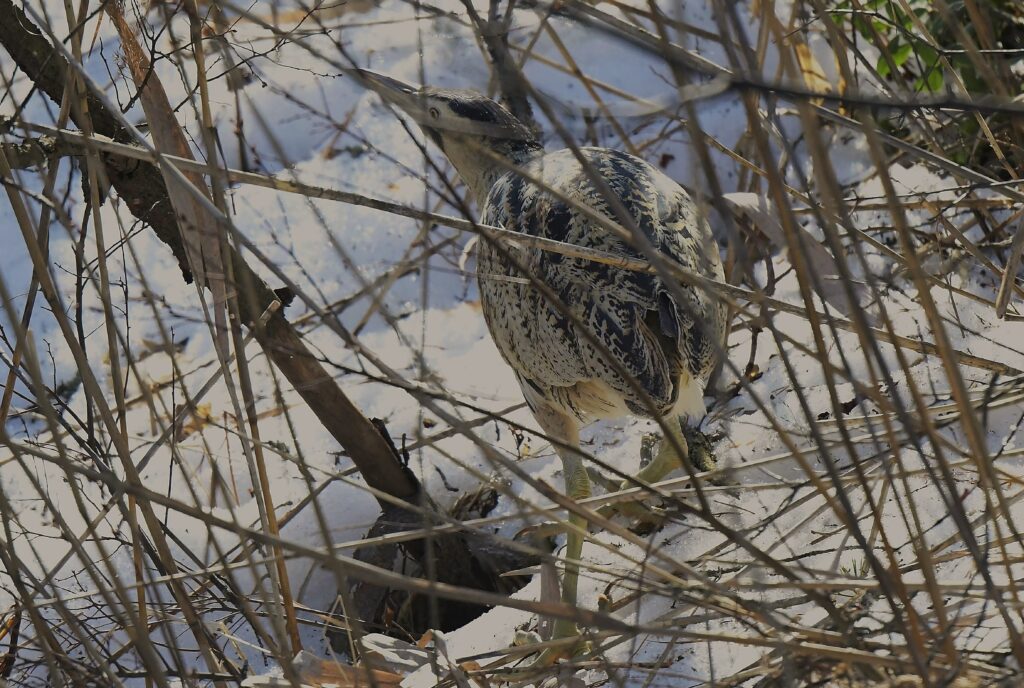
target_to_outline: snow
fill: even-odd
[[[463,275],[457,267],[467,237],[374,210],[243,185],[230,190],[234,225],[303,290],[325,307],[362,293],[336,314],[364,345],[409,380],[491,413],[522,403],[517,383],[486,333],[469,260]],[[734,398],[713,404],[704,432],[722,437],[715,451],[740,488],[712,490],[715,517],[799,572],[866,577],[865,558],[782,440],[782,430],[816,472],[848,467],[853,458],[838,440],[830,390],[845,404],[858,398],[853,382],[838,378],[831,387],[819,361],[796,347],[813,343],[806,318],[776,313],[773,326],[794,341],[782,344],[795,372],[791,378],[768,331],[761,334],[753,361],[762,374]],[[282,177],[449,213],[438,174],[425,166],[419,142],[375,95],[364,93],[326,61],[288,41],[270,51],[264,29],[241,20],[230,37],[256,75],[235,99],[223,80],[213,82],[215,118],[227,160]],[[110,256],[111,275],[128,283],[128,298],[117,289],[115,307],[129,312],[116,323],[136,353],[161,338],[146,293],[177,342],[185,342],[175,359],[185,377],[173,386],[171,358],[159,350],[135,363],[141,378],[128,381],[129,400],[150,388],[163,424],[181,399],[181,383],[194,393],[215,371],[214,350],[192,285],[185,285],[170,252],[147,230],[129,239],[139,262],[120,249]],[[364,65],[401,79],[487,91],[488,73],[469,30],[451,19],[412,21],[413,7],[390,0],[352,15],[367,28],[341,28],[308,40],[317,51],[338,60],[337,40]],[[218,382],[202,401],[212,414],[206,424],[157,451],[141,475],[145,484],[242,525],[259,527],[259,511],[227,388]],[[37,458],[12,461],[2,452],[0,487],[19,514],[13,544],[23,566],[37,576],[56,575],[61,595],[89,594],[98,584],[74,555],[53,571],[69,552],[53,520],[59,515],[71,532],[82,533],[110,491],[76,478],[78,498],[60,467]],[[779,583],[781,579],[696,516],[686,515],[646,538],[600,533],[584,549],[583,560],[609,571],[581,581],[580,604],[594,610],[600,595],[623,600],[628,576],[658,581],[643,565],[654,543],[668,564],[691,567],[724,588],[740,580]],[[299,454],[315,484],[351,466],[294,391],[283,389],[284,412],[277,406],[269,364],[254,343],[247,349],[266,448],[274,500],[279,510],[298,503],[312,489],[295,464]],[[860,523],[879,557],[884,555],[871,526],[885,533],[898,564],[918,560],[904,507],[912,498],[932,546],[957,533],[946,503],[926,473],[934,446],[903,450],[899,470],[912,474],[904,488],[883,490],[881,409],[859,400],[846,419],[864,418],[856,444],[882,515]],[[755,665],[769,649],[694,637],[644,634],[608,648],[606,660],[636,666],[613,671],[620,686],[693,685]],[[495,512],[502,536],[511,537],[527,523],[511,496],[545,505],[547,499],[488,460],[472,440],[458,435],[412,452],[412,466],[433,498],[447,507],[487,476],[505,491]],[[379,381],[380,373],[315,320],[302,327],[309,344],[336,367],[329,368],[364,415],[383,419],[395,440],[413,442],[446,428],[403,389]],[[646,98],[662,95],[672,75],[638,49],[622,47],[608,60],[607,45],[584,26],[554,18],[551,22],[577,62],[606,83]],[[302,511],[282,531],[286,540],[315,548],[361,539],[378,514],[377,505],[356,479],[335,481],[315,500],[330,528],[325,534],[312,507]],[[1024,322],[996,320],[987,306],[932,286],[938,309],[965,326],[947,328],[953,346],[972,355],[1024,369]],[[707,612],[691,598],[650,593],[614,612],[621,621],[742,636],[750,630],[727,616],[685,626],[689,616]],[[462,658],[501,650],[537,618],[526,612],[498,607],[443,638],[450,656]],[[629,473],[636,469],[642,437],[657,430],[653,422],[629,418],[595,424],[584,431],[582,445],[600,461]],[[521,445],[506,426],[488,421],[472,431],[538,480],[561,485],[561,465],[548,445],[530,436]],[[829,150],[838,176],[861,198],[884,196],[862,137],[833,130]],[[207,563],[239,544],[237,536],[162,507],[180,560],[188,549]],[[918,355],[907,381],[891,347],[882,346],[896,386],[887,391],[912,406],[908,383],[920,384],[930,404],[948,403],[951,393],[940,360]],[[45,307],[37,305],[32,325],[44,378],[59,384],[76,376],[75,362]],[[16,223],[6,207],[0,219],[0,273],[19,314],[31,272]],[[293,588],[306,609],[327,610],[335,598],[335,576],[310,558],[296,557],[287,562]],[[1018,400],[989,417],[986,438],[1000,469],[1019,477]],[[710,188],[683,129],[647,151],[652,161],[665,154],[670,175],[702,194]],[[899,194],[927,194],[938,205],[958,197],[948,177],[918,163],[896,163],[889,170]],[[912,281],[904,273],[900,289],[886,290],[886,308],[899,335],[933,340]],[[746,128],[744,110],[733,96],[699,103],[700,127],[732,149]],[[102,310],[95,290],[87,287],[82,312],[91,361],[105,389],[110,389]],[[870,380],[870,364],[855,333],[824,333],[832,359],[856,382]],[[589,99],[572,77],[531,60],[526,71],[538,88],[570,108]],[[75,239],[55,224],[49,250],[66,307],[74,309]],[[159,432],[146,403],[135,403],[127,416],[133,460],[142,458]],[[91,541],[85,551],[123,582],[134,580],[130,547]],[[250,627],[232,620],[239,655],[258,673],[273,669]],[[117,38],[106,22],[86,68],[104,84]],[[134,229],[132,216],[113,200],[101,208],[108,246]],[[957,469],[969,518],[980,516],[986,500],[969,465]],[[998,286],[990,275],[952,273],[948,279],[959,289],[992,300]],[[20,441],[49,437],[41,420],[27,413],[8,426]],[[730,360],[742,371],[755,335],[741,327],[730,338]],[[940,564],[942,579],[978,581],[970,556]],[[711,154],[724,191],[737,191],[740,169],[723,154]],[[163,60],[157,70],[175,104],[188,95],[175,67]],[[375,303],[363,291],[408,259],[422,268],[398,274]],[[746,599],[766,605],[790,598],[791,589],[743,587]],[[774,299],[801,304],[797,275],[791,271],[775,285]],[[970,638],[978,648],[1005,649],[1005,631],[995,624]],[[707,3],[692,3],[680,11],[689,23],[717,30]],[[991,380],[988,372],[965,366],[961,370],[972,396],[980,397]],[[822,620],[816,607],[804,603],[779,614],[808,627]],[[909,211],[907,223],[925,232],[943,232],[930,209]],[[864,231],[893,224],[881,210],[857,212],[852,221]],[[77,175],[67,189],[66,207],[80,224],[85,210]],[[51,123],[55,110],[37,97],[29,99],[25,119]],[[866,268],[878,276],[895,270],[883,253],[870,252]],[[325,650],[321,631],[311,624],[302,630],[306,649]],[[690,46],[721,64],[720,47],[697,37]],[[533,48],[539,54],[561,63],[557,48],[546,35]],[[517,28],[525,37],[537,28],[538,16],[522,11]],[[433,685],[433,667],[425,666],[403,685]],[[509,422],[536,427],[527,408],[505,414]],[[514,597],[540,599],[539,575]],[[253,570],[233,571],[241,589],[254,589]],[[126,533],[114,516],[98,529],[102,536]],[[588,685],[606,676],[601,667],[584,669],[580,677]],[[179,112],[198,142],[195,112],[187,106]],[[233,132],[240,110],[246,136],[244,155]],[[468,421],[482,414],[446,403],[442,407]],[[423,264],[422,251],[453,237],[454,241]],[[0,573],[0,613],[14,599]],[[179,17],[160,41],[188,35]],[[70,396],[70,410],[86,413],[82,389]],[[867,515],[863,491],[850,491],[854,510]],[[31,479],[44,483],[52,504],[41,504]],[[789,261],[781,254],[774,259],[775,275],[787,274]],[[583,120],[567,118],[574,135],[587,135]],[[51,16],[63,17],[63,4],[46,0]],[[958,426],[946,433],[953,443],[966,443]],[[25,173],[24,185],[38,191],[42,180]],[[718,386],[724,390],[737,380],[728,369]],[[259,2],[251,12],[268,18],[270,6]],[[295,321],[307,312],[297,303],[287,313]],[[446,0],[441,9],[459,13],[462,4]],[[822,230],[809,218],[805,228],[819,238]],[[436,149],[429,155],[453,178]],[[121,643],[128,637],[97,621]],[[263,265],[257,268],[272,284],[279,283]],[[993,576],[1004,579],[1010,571],[993,566]],[[612,131],[600,128],[606,144],[614,142]],[[819,447],[816,432],[835,444]],[[764,68],[773,74],[773,49]],[[655,675],[642,662],[663,666]]]

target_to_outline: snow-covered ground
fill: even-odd
[[[409,4],[388,0],[325,20],[332,31],[276,46],[267,31],[249,20],[234,23],[231,41],[254,75],[236,95],[222,78],[212,83],[216,121],[228,162],[291,179],[447,213],[459,212],[438,199],[439,176],[427,168],[416,140],[390,110],[316,54],[342,61],[336,41],[363,66],[404,80],[488,91],[488,71],[470,30],[451,18],[433,19]],[[326,306],[360,295],[335,312],[361,343],[409,380],[447,393],[460,403],[497,413],[521,404],[521,392],[488,336],[478,305],[472,258],[461,255],[469,236],[369,209],[241,185],[230,190],[232,220],[295,284]],[[767,330],[759,336],[754,362],[762,374],[737,396],[712,403],[704,429],[740,489],[711,489],[715,517],[805,579],[872,577],[864,554],[793,457],[783,435],[822,476],[829,461],[844,472],[851,463],[832,414],[829,380],[819,360],[784,342],[795,380],[782,363],[777,344]],[[712,639],[753,632],[729,615],[692,620],[709,612],[697,573],[767,608],[780,603],[770,617],[807,628],[823,621],[823,609],[778,584],[782,579],[692,514],[645,538],[598,533],[582,555],[596,570],[581,583],[581,603],[589,608],[628,597],[624,583],[652,560],[699,590],[683,595],[680,580],[612,612],[624,621],[708,634],[708,639],[641,634],[607,649],[608,665],[581,671],[587,686],[607,677],[620,686],[690,686],[748,669],[773,649]],[[172,255],[149,230],[136,233],[128,211],[109,201],[102,210],[108,246],[128,232],[138,263],[120,247],[109,256],[110,274],[128,287],[115,306],[127,314],[117,322],[139,360],[126,396],[138,398],[141,383],[156,391],[163,420],[181,399],[180,384],[195,392],[214,372],[215,353],[193,285],[185,285]],[[169,446],[159,449],[142,473],[145,484],[244,525],[259,524],[259,515],[227,388],[217,383],[202,401],[209,418]],[[886,432],[873,404],[849,403],[848,421],[881,515],[874,521],[860,489],[849,489],[850,501],[877,556],[908,567],[918,560],[906,510],[911,495],[930,546],[957,532],[926,470],[935,448],[928,443],[899,452],[906,482],[885,480]],[[36,457],[11,462],[5,449],[0,452],[0,487],[19,515],[9,535],[21,563],[36,576],[56,575],[42,595],[78,596],[98,588],[59,536],[52,509],[41,503],[29,475],[42,483],[71,531],[82,533],[110,492],[84,480],[78,488],[93,503],[78,509],[60,467]],[[248,353],[268,454],[274,500],[281,513],[310,493],[310,486],[295,463],[300,456],[317,484],[351,465],[294,391],[275,400],[275,378],[257,344]],[[509,538],[525,525],[514,497],[543,504],[548,500],[490,463],[470,439],[456,435],[412,452],[412,468],[442,506],[477,488],[482,473],[504,492],[492,516],[508,515],[497,527]],[[327,327],[312,320],[302,327],[311,347],[335,365],[340,385],[366,416],[384,419],[393,437],[412,442],[445,429],[408,392],[376,380],[377,373]],[[584,72],[615,88],[647,99],[664,96],[672,72],[648,54],[566,20],[551,18],[551,26]],[[946,328],[955,349],[1024,370],[1024,323],[995,319],[991,307],[936,287],[934,297],[941,312],[964,326]],[[331,530],[324,534],[313,509],[307,507],[283,529],[286,540],[317,548],[360,539],[377,515],[377,504],[354,480],[332,482],[317,500]],[[499,607],[446,637],[449,654],[463,658],[502,649],[537,619],[524,612]],[[651,421],[624,419],[597,423],[584,431],[584,448],[602,462],[631,473],[638,466],[642,437],[657,430]],[[561,486],[561,464],[545,442],[518,437],[501,423],[487,422],[472,430],[537,479]],[[883,195],[863,139],[842,130],[828,130],[835,173],[861,199]],[[683,129],[647,148],[643,154],[700,196],[711,189]],[[0,212],[0,273],[19,314],[31,272],[14,216],[5,204]],[[32,324],[45,378],[58,385],[77,377],[74,361],[46,309],[39,305]],[[738,99],[728,95],[697,104],[702,131],[730,149],[739,147],[748,122]],[[231,549],[239,538],[177,512],[157,510],[179,542],[208,563],[218,558],[214,540]],[[1007,475],[1022,474],[1014,426],[1021,406],[1012,401],[986,416],[985,439]],[[310,610],[327,610],[335,596],[335,576],[305,558],[292,558],[287,567],[299,601]],[[885,305],[900,335],[933,340],[911,280],[898,273]],[[109,388],[104,318],[95,289],[86,288],[82,311],[92,367]],[[524,69],[539,90],[568,105],[589,103],[577,79],[530,59]],[[67,309],[74,310],[75,239],[54,224],[49,252]],[[855,333],[825,334],[832,362],[856,380],[870,380],[869,362]],[[950,401],[950,387],[941,359],[912,355],[913,378],[935,407]],[[935,192],[956,186],[941,174],[911,161],[890,169],[899,193]],[[955,271],[935,257],[925,266],[958,288],[991,301],[998,286],[988,273]],[[126,417],[133,457],[138,462],[159,432],[146,403],[136,402]],[[231,618],[231,647],[256,673],[273,670],[245,622]],[[105,85],[118,50],[115,31],[104,21],[86,66]],[[130,547],[109,541],[86,547],[91,556],[112,555],[106,576],[134,580]],[[1006,650],[1006,631],[997,617],[961,639],[967,650]],[[775,299],[801,305],[800,286],[785,254],[775,255]],[[986,506],[977,475],[965,464],[957,472],[967,515],[976,518]],[[692,2],[662,8],[687,23],[717,32],[708,3]],[[175,361],[185,376],[172,385],[172,363],[143,292],[156,296],[157,312],[181,346]],[[611,126],[565,115],[573,135],[620,147]],[[970,556],[936,564],[940,580],[977,584],[979,574]],[[773,326],[798,344],[813,345],[807,318],[778,313]],[[741,168],[724,154],[712,153],[723,192],[740,191]],[[20,442],[38,437],[54,451],[38,417],[27,413],[8,424]],[[166,59],[156,66],[173,104],[187,101],[187,85]],[[742,371],[755,335],[739,325],[730,337],[730,360]],[[891,347],[881,347],[896,384],[888,393],[911,404],[908,382]],[[992,373],[967,365],[959,368],[970,393],[982,397]],[[22,114],[28,121],[51,123],[57,108],[35,96]],[[516,13],[515,38],[521,43],[536,32],[540,14],[525,10]],[[690,35],[679,40],[712,61],[725,62],[720,45]],[[84,209],[77,172],[66,190],[69,214],[80,223]],[[852,218],[862,230],[891,224],[884,211],[863,211]],[[166,48],[189,34],[179,15],[157,41]],[[533,53],[562,64],[560,49],[542,32]],[[907,221],[923,232],[939,231],[930,210],[919,209]],[[402,272],[366,296],[365,287],[410,259],[419,269]],[[831,385],[843,405],[860,399],[852,383],[840,378]],[[322,629],[303,626],[306,649],[325,651]],[[654,120],[634,133],[634,144],[655,137],[665,122]],[[876,250],[868,261],[879,276],[897,269]],[[504,413],[508,421],[535,428],[527,408]],[[232,501],[212,490],[215,469],[231,487]],[[198,141],[195,112],[188,104],[178,112]],[[99,533],[128,532],[116,511]],[[63,3],[48,0],[44,10],[62,27]],[[0,614],[14,599],[0,572]],[[482,414],[448,402],[445,408],[469,421]],[[539,575],[515,596],[539,599]],[[110,94],[125,103],[129,89],[120,76]],[[955,446],[967,443],[956,423],[945,434]],[[85,414],[83,392],[70,395],[70,409]],[[243,590],[253,587],[251,571],[235,572]],[[427,149],[451,180],[455,177],[436,149]],[[257,2],[248,11],[269,19],[270,5]],[[43,188],[35,173],[22,173],[25,187]],[[244,153],[234,132],[240,112],[245,136]],[[444,0],[437,7],[462,14],[461,2]],[[922,594],[919,611],[932,624],[934,615]],[[1008,567],[992,565],[997,582],[1012,574]],[[29,89],[23,78],[13,89],[14,102]],[[732,387],[736,375],[727,369],[718,387]],[[820,239],[821,232],[807,213],[805,229]],[[769,49],[764,73],[774,74],[774,49]],[[426,261],[422,252],[455,237]],[[907,583],[924,581],[920,570],[908,570]],[[888,612],[877,602],[872,611],[883,624]],[[304,310],[295,304],[287,316],[301,322]],[[807,176],[815,177],[810,161],[797,160]],[[784,125],[798,131],[798,120],[783,114]],[[788,3],[774,3],[779,16],[788,16]],[[126,115],[137,122],[143,113],[137,105]],[[1003,487],[1008,500],[1018,495],[1015,485]],[[662,580],[647,570],[649,588]],[[433,685],[421,676],[409,685]]]

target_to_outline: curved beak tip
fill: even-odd
[[[407,95],[413,95],[419,90],[415,87],[393,78],[383,75],[371,72],[367,72],[368,81],[372,84],[386,90]]]
[[[351,71],[351,75],[361,81],[365,87],[369,88],[381,96],[400,106],[408,103],[410,98],[418,94],[418,88],[394,78],[363,69],[356,69]]]

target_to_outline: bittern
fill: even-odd
[[[677,445],[687,452],[683,423],[705,417],[704,391],[725,335],[726,307],[702,289],[668,281],[652,272],[630,270],[535,248],[513,251],[489,241],[480,242],[477,262],[481,306],[490,332],[503,358],[514,370],[529,407],[562,458],[566,494],[576,501],[591,496],[590,480],[579,450],[579,430],[588,421],[631,414],[661,419]],[[638,243],[616,231],[623,208],[649,248],[694,273],[719,280],[724,279],[719,250],[706,219],[684,189],[646,161],[614,149],[587,147],[546,152],[534,133],[500,104],[475,92],[411,86],[388,77],[357,69],[354,74],[386,100],[405,111],[446,155],[479,204],[481,223],[635,259],[644,255]],[[585,519],[570,513],[561,596],[564,602],[575,606]],[[636,477],[645,483],[657,482],[683,461],[667,436],[653,460]],[[561,619],[555,623],[554,638],[580,635],[575,623]],[[595,221],[593,212],[611,220],[617,227]]]

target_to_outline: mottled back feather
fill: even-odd
[[[608,351],[607,356],[533,285],[500,278],[524,276],[485,241],[480,248],[478,267],[483,314],[499,350],[534,396],[546,399],[581,418],[603,414],[600,409],[579,407],[573,388],[608,389],[619,395],[629,411],[650,417],[650,408],[616,368],[629,374],[652,401],[656,415],[666,415],[676,403],[683,380],[695,380],[702,388],[714,365],[716,344],[724,339],[726,310],[701,291],[681,284],[682,299],[657,276],[534,249],[514,250],[514,255],[540,282],[545,283]],[[582,154],[609,185],[649,241],[664,254],[691,271],[720,280],[723,274],[717,247],[709,227],[686,192],[660,171],[632,155],[607,149],[582,148]],[[513,172],[498,177],[483,205],[482,222],[533,235],[640,259],[641,253],[576,210]],[[539,155],[524,165],[526,171],[568,198],[613,219],[615,215],[570,150]]]

